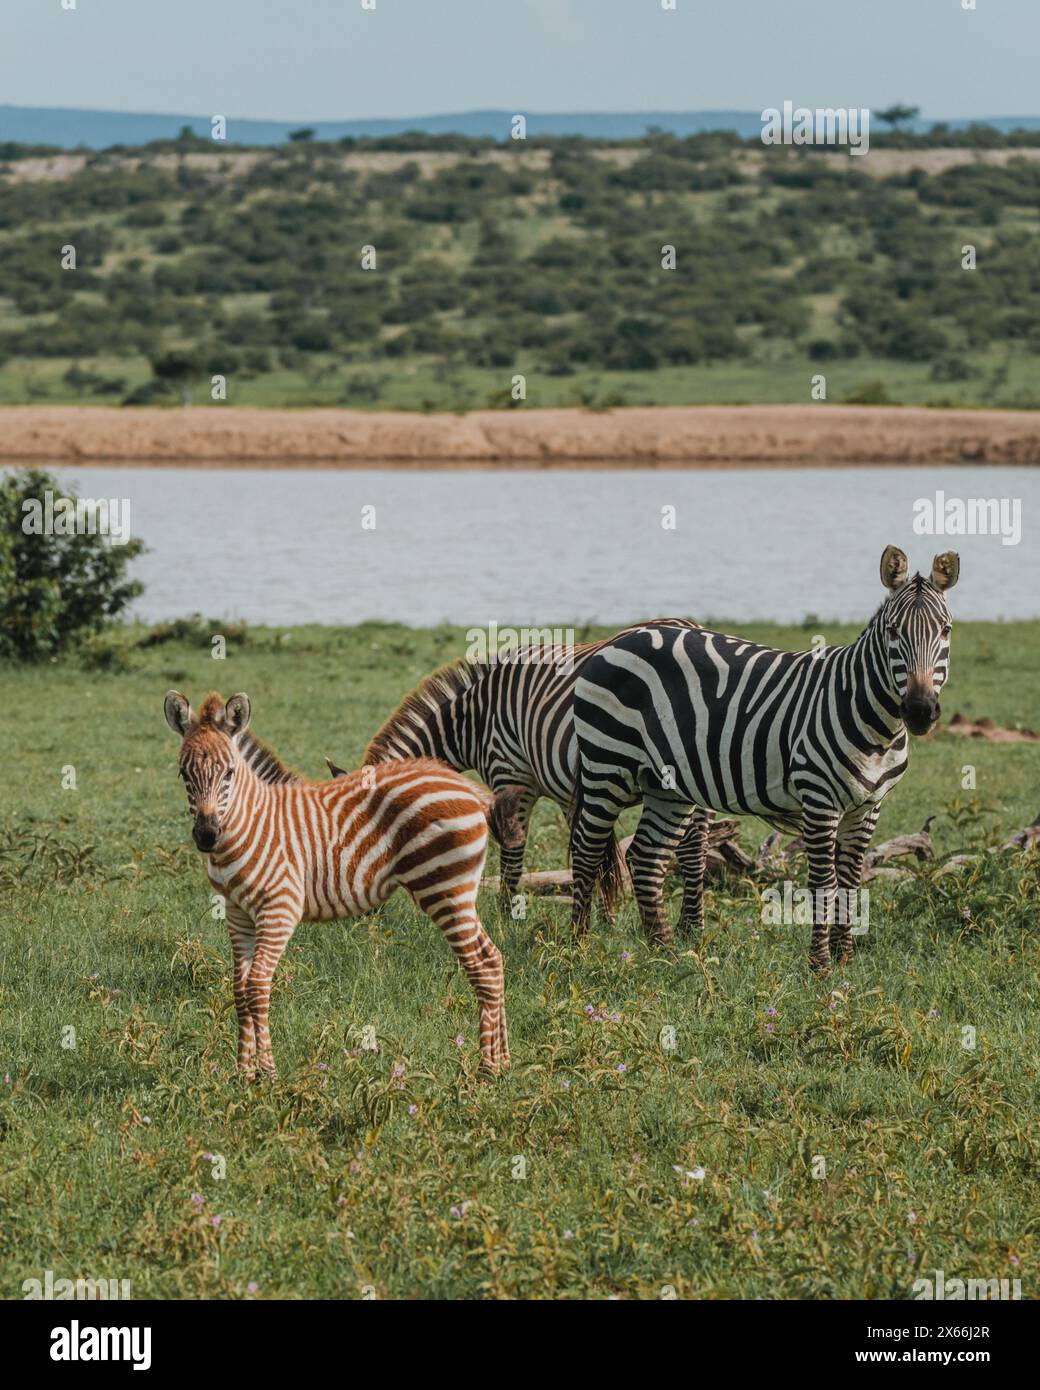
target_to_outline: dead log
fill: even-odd
[[[1028,728],[1017,729],[999,726],[991,718],[983,717],[973,722],[957,712],[948,724],[941,727],[941,732],[1001,743],[1029,741],[1040,741],[1040,735]]]
[[[773,831],[760,845],[755,857],[755,863],[758,870],[763,871],[779,867],[782,865],[784,857],[780,844],[782,837],[780,831]]]
[[[569,868],[558,870],[538,871],[521,874],[518,884],[518,891],[528,891],[534,893],[547,893],[556,896],[556,890],[570,887],[572,883],[572,872]],[[496,891],[501,888],[501,876],[485,876],[482,881],[483,886]]]
[[[1030,848],[1040,842],[1040,815],[1038,815],[1033,822],[1014,834],[1005,842],[1002,848],[1009,849]]]
[[[874,867],[892,859],[912,855],[920,862],[934,860],[935,856],[930,834],[930,828],[935,818],[934,814],[928,817],[920,831],[913,834],[896,837],[879,845],[867,853],[864,861],[865,867]]]
[[[913,877],[912,871],[904,866],[886,865],[864,867],[861,877],[861,883],[866,883],[879,879],[889,881],[899,881]]]

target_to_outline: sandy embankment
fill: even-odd
[[[569,466],[604,463],[633,466],[968,463],[1035,465],[1040,463],[1040,413],[821,405],[814,406],[634,407],[599,413],[580,409],[521,409],[452,415],[319,409],[295,411],[221,406],[157,409],[14,406],[0,409],[0,458],[9,462],[84,463],[94,461],[209,466],[225,464],[363,466],[379,462],[418,466]]]

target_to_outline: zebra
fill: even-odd
[[[658,893],[663,863],[684,833],[692,806],[759,816],[779,828],[800,832],[805,839],[813,913],[810,963],[817,969],[847,958],[854,948],[847,903],[859,886],[862,864],[884,797],[907,769],[909,735],[926,734],[940,717],[939,694],[949,674],[951,618],[944,595],[959,579],[959,557],[951,551],[935,557],[929,578],[910,576],[906,554],[891,544],[883,552],[879,571],[888,595],[858,639],[849,646],[790,654],[706,629],[647,628],[619,636],[583,664],[576,683],[574,705],[578,757],[570,843],[574,875],[572,924],[579,933],[588,923],[593,886],[614,851],[613,825],[621,809],[642,799],[644,808],[628,859],[644,929],[651,938],[667,945],[672,932]]]
[[[478,1000],[481,1066],[492,1073],[509,1064],[502,957],[478,919],[476,900],[487,848],[491,795],[450,768],[427,759],[370,767],[330,781],[314,782],[290,770],[248,730],[251,706],[243,692],[225,702],[217,692],[207,696],[196,715],[180,692],[170,691],[163,702],[166,721],[182,739],[177,769],[186,786],[194,843],[205,856],[209,883],[225,900],[234,966],[234,998],[238,1022],[237,1070],[248,1079],[276,1075],[268,1022],[272,976],[298,922],[355,917],[379,908],[397,887],[405,888],[420,909],[442,930],[467,975]]]
[[[435,670],[412,691],[372,738],[364,755],[365,765],[406,757],[433,757],[461,771],[473,770],[497,796],[490,825],[500,845],[502,895],[509,900],[516,894],[523,868],[530,814],[539,798],[548,797],[567,815],[573,799],[576,749],[573,720],[573,691],[578,673],[589,658],[632,628],[627,628],[613,637],[590,643],[520,648],[486,661],[462,657]],[[692,816],[689,837],[676,850],[684,877],[683,920],[696,924],[702,912],[703,869],[709,813],[696,808]],[[617,856],[603,883],[611,902],[620,884],[621,860]],[[697,627],[690,619],[655,619],[642,626]],[[334,777],[341,770],[329,763]]]

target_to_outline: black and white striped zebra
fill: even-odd
[[[759,816],[780,828],[800,831],[806,842],[814,915],[810,962],[818,968],[852,953],[847,893],[836,894],[834,889],[856,890],[882,799],[907,768],[908,733],[924,735],[939,717],[939,694],[949,673],[951,619],[943,593],[957,582],[960,560],[952,551],[935,557],[929,578],[910,577],[906,555],[890,545],[881,558],[881,580],[890,593],[856,642],[848,646],[792,654],[705,629],[647,628],[624,633],[586,660],[577,676],[574,706],[578,756],[572,823],[575,928],[586,927],[596,878],[613,853],[614,825],[620,810],[642,799],[642,817],[628,857],[644,927],[652,938],[671,939],[659,889],[665,861],[685,834],[692,807]]]
[[[575,645],[522,648],[491,660],[460,659],[432,673],[404,701],[373,738],[365,754],[365,763],[380,763],[391,759],[432,757],[462,771],[474,771],[497,796],[491,826],[501,846],[502,891],[511,897],[517,890],[523,865],[530,814],[539,797],[549,797],[567,814],[573,797],[576,753],[573,718],[574,682],[585,661],[620,634],[602,641]],[[694,845],[690,890],[683,904],[693,917],[699,912],[703,862],[697,865]],[[697,626],[682,619],[658,619],[646,626],[662,623],[681,628]],[[616,884],[619,861],[614,860],[613,880]]]

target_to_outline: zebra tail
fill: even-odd
[[[529,795],[527,788],[520,786],[508,786],[498,792],[486,813],[490,831],[501,847],[508,848],[516,848],[524,844],[526,838],[518,809],[520,805]]]

